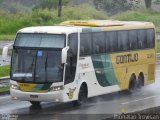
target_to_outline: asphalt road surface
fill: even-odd
[[[3,49],[4,46],[11,44],[13,44],[14,41],[0,41],[0,49]]]
[[[101,96],[89,99],[87,104],[80,107],[76,107],[71,104],[73,103],[42,103],[41,107],[35,108],[28,102],[22,101],[12,101],[10,97],[11,96],[0,96],[0,119],[2,119],[7,120],[3,118],[11,117],[12,119],[11,120],[23,120],[101,120],[109,117],[113,115],[120,114],[123,112],[128,113],[142,110],[155,107],[160,105],[160,65],[157,65],[157,68],[156,81],[154,84],[146,86],[141,89],[136,90],[133,94],[129,94],[129,93],[125,91],[123,92],[118,92]]]

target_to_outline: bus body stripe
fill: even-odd
[[[93,65],[95,70],[96,77],[98,81],[99,84],[103,87],[110,86],[118,84],[118,82],[115,76],[115,74],[112,64],[111,59],[109,54],[102,54],[100,55],[95,55],[91,56]]]

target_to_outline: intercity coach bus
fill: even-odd
[[[44,26],[30,27],[22,29],[17,32],[16,38],[13,46],[13,50],[11,62],[11,72],[10,76],[11,80],[11,84],[10,91],[12,99],[17,99],[26,101],[30,101],[32,105],[40,105],[40,102],[68,102],[72,101],[75,105],[80,105],[86,102],[87,98],[100,95],[123,90],[128,90],[133,93],[135,89],[155,82],[156,53],[155,44],[155,28],[153,24],[149,22],[128,21],[104,20],[84,20],[82,21],[76,20],[74,21],[67,21],[55,26]]]

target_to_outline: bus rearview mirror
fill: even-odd
[[[62,64],[66,64],[67,62],[67,51],[69,50],[69,46],[68,46],[62,49],[62,55],[61,62]]]

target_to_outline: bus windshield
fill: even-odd
[[[65,35],[63,34],[48,34],[28,33],[18,33],[14,44],[12,58],[11,69],[12,67],[11,74],[11,79],[21,82],[46,83],[46,82],[50,83],[57,82],[61,82],[63,77],[63,69],[61,63],[61,58],[62,48],[64,48],[65,44]]]
[[[63,77],[63,67],[61,64],[61,51],[42,50],[30,50],[24,49],[20,48],[22,49],[14,49],[13,51],[12,60],[12,64],[11,79],[21,82],[27,82],[42,83],[46,83],[61,82]]]
[[[21,47],[31,47],[38,48],[36,47],[41,48],[63,48],[65,43],[65,35],[61,34],[60,35],[56,34],[43,34],[33,33],[35,34],[31,33],[19,33],[19,35],[18,33],[15,41],[14,46]]]

